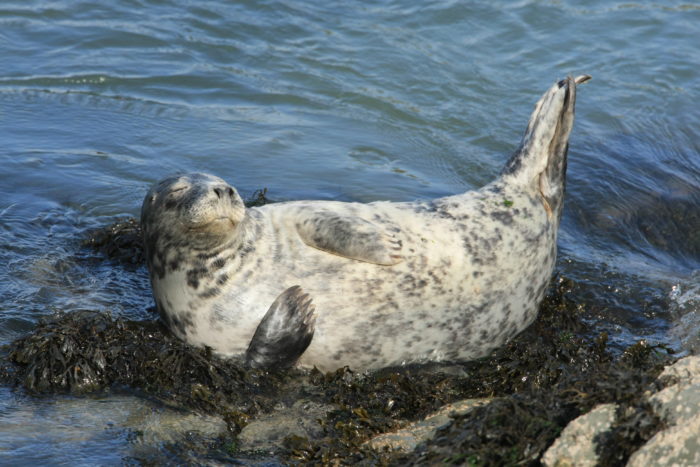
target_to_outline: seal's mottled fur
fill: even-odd
[[[555,265],[557,233],[562,208],[568,141],[573,121],[576,84],[588,78],[565,79],[548,90],[536,106],[522,143],[498,179],[479,190],[434,200],[402,203],[380,202],[365,204],[322,201],[287,202],[246,209],[236,191],[220,178],[203,174],[178,175],[163,180],[151,189],[143,204],[142,219],[148,263],[157,306],[174,333],[192,344],[206,346],[223,355],[243,355],[270,305],[289,288],[299,286],[315,303],[315,334],[310,324],[311,341],[298,363],[327,370],[346,365],[361,370],[412,362],[467,360],[483,356],[525,328],[534,319]],[[310,322],[310,310],[300,324]],[[264,341],[257,346],[273,345]]]

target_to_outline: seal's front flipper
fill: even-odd
[[[296,223],[296,228],[302,240],[309,246],[340,256],[366,262],[390,266],[402,261],[401,251],[402,243],[386,226],[378,225],[356,216],[339,214],[328,211],[313,211],[308,213],[300,214],[300,218]]]
[[[313,337],[315,322],[314,306],[309,296],[303,292],[299,286],[293,286],[284,291],[273,303],[259,324],[251,341],[245,356],[247,366],[255,368],[279,369],[291,367],[308,347]]]

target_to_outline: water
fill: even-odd
[[[82,233],[122,215],[136,215],[148,185],[173,171],[208,171],[224,177],[245,194],[266,186],[274,200],[310,198],[362,201],[429,198],[476,188],[493,179],[519,141],[534,102],[553,81],[569,74],[590,73],[595,79],[580,88],[576,122],[570,145],[567,200],[560,234],[559,271],[577,281],[576,297],[589,304],[588,317],[622,346],[642,337],[695,352],[700,328],[700,81],[700,6],[691,2],[633,3],[599,0],[581,7],[573,1],[467,2],[325,2],[130,1],[103,3],[89,1],[2,2],[0,11],[0,344],[30,331],[40,317],[79,310],[110,310],[113,314],[141,319],[151,301],[144,269],[129,270],[76,256]],[[63,398],[34,399],[3,388],[0,392],[0,425],[24,427],[0,432],[0,462],[114,464],[143,457],[144,439],[130,435],[129,415],[145,410],[146,402]]]

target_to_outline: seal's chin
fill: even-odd
[[[187,231],[193,233],[199,233],[203,234],[210,233],[216,235],[234,231],[238,224],[236,220],[228,216],[222,216],[202,221],[188,224],[186,228]]]

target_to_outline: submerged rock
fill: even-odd
[[[329,404],[321,404],[313,401],[299,400],[290,407],[282,407],[269,414],[265,414],[258,417],[253,421],[246,425],[238,436],[239,448],[244,451],[265,451],[273,453],[279,450],[283,445],[286,438],[293,437],[303,437],[309,439],[317,439],[323,437],[323,428],[318,420],[325,418],[328,412],[336,408]]]

